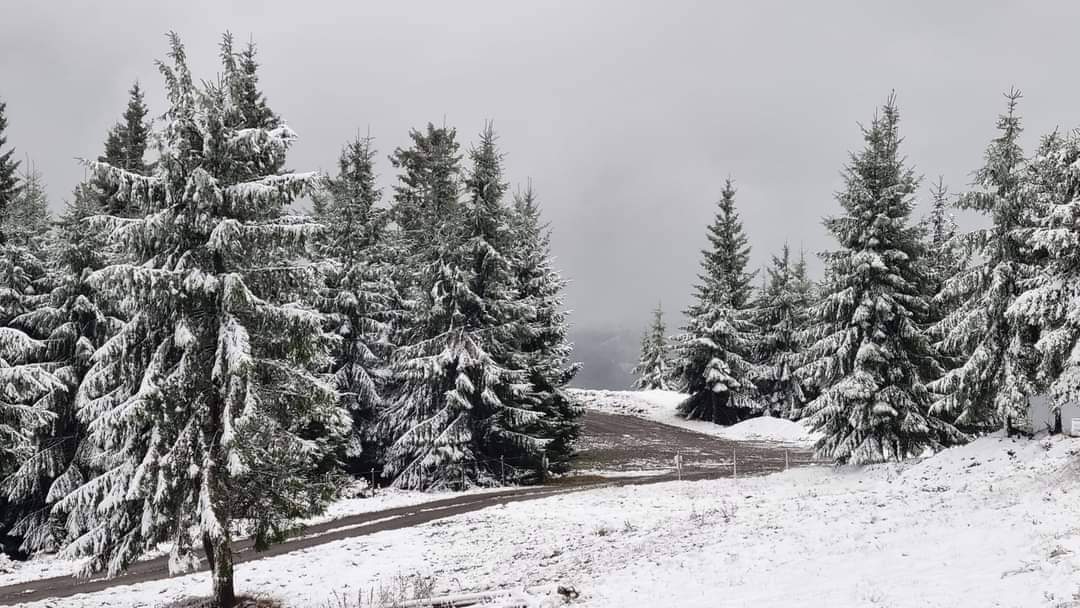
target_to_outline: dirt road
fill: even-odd
[[[599,476],[568,477],[553,485],[516,488],[494,493],[461,496],[410,506],[351,516],[308,527],[301,536],[256,553],[250,541],[239,541],[234,545],[236,563],[241,563],[291,552],[338,540],[411,527],[501,504],[541,498],[559,493],[584,491],[602,487],[649,484],[674,480],[678,474],[671,470],[675,454],[682,453],[684,480],[729,477],[737,470],[737,475],[753,475],[784,470],[785,464],[797,466],[810,462],[809,452],[786,446],[725,440],[629,416],[604,414],[590,411],[585,415],[581,451],[576,465],[579,469],[616,471],[651,470],[660,472],[651,476],[606,478]],[[0,587],[0,607],[46,599],[58,599],[118,586],[169,578],[167,559],[162,557],[136,563],[124,574],[114,578],[80,579],[70,576],[55,577]],[[732,454],[736,457],[736,467],[732,467]]]
[[[632,416],[608,414],[589,411],[584,416],[583,436],[579,439],[579,455],[575,462],[575,468],[585,471],[594,470],[623,472],[641,470],[672,470],[676,455],[680,454],[684,470],[715,470],[718,476],[725,476],[723,468],[731,469],[734,457],[738,473],[750,475],[779,471],[785,468],[785,457],[790,467],[812,462],[809,450],[795,446],[787,446],[764,442],[736,441],[716,437]]]

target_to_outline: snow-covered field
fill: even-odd
[[[359,496],[352,498],[344,498],[331,504],[323,514],[304,521],[305,525],[313,525],[355,515],[388,509],[416,505],[441,499],[471,494],[481,494],[489,492],[506,490],[506,488],[479,488],[463,492],[450,492],[430,493],[383,488],[378,490],[376,496]],[[0,554],[0,586],[10,585],[27,581],[50,577],[70,575],[78,570],[80,562],[76,561],[59,559],[53,555],[38,555],[28,561],[19,561],[11,560]],[[145,557],[155,557],[168,553],[170,545],[161,545],[159,550]]]
[[[237,567],[239,590],[276,595],[292,606],[322,606],[335,592],[351,594],[415,573],[434,578],[436,592],[561,583],[573,584],[582,595],[573,605],[618,608],[847,606],[906,607],[1077,606],[1080,598],[1080,440],[1060,438],[1031,441],[989,437],[918,462],[858,468],[810,467],[764,477],[607,488],[494,507],[413,528],[338,542]],[[205,594],[210,586],[206,574],[201,574],[28,606],[34,607],[151,606],[179,594]]]
[[[813,444],[818,436],[800,423],[777,418],[765,417],[751,419],[728,427],[720,426],[710,422],[683,419],[676,414],[676,408],[687,396],[680,392],[659,390],[641,391],[625,391],[572,389],[568,391],[588,408],[607,413],[635,416],[709,435],[735,440],[762,440],[807,445]]]

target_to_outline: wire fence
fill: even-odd
[[[682,480],[683,475],[687,468],[687,459],[682,450],[676,450],[673,454],[671,468],[677,479]],[[739,478],[739,453],[738,448],[732,448],[730,464],[732,478]],[[758,458],[749,458],[743,457],[743,465],[752,464],[757,465],[758,471],[768,471],[773,467],[761,467],[763,462],[771,462],[771,459],[764,461]],[[699,463],[697,469],[708,468],[715,468],[719,466],[728,466],[727,462],[712,460],[706,460]],[[777,465],[776,470],[787,471],[791,465],[791,459],[790,450],[785,448],[783,454],[783,466],[781,470]]]
[[[472,458],[468,463],[453,465],[447,468],[456,470],[452,475],[431,473],[431,478],[438,477],[453,485],[452,489],[464,490],[470,487],[496,487],[523,480],[535,475],[543,482],[547,480],[549,463],[545,454],[537,467],[517,466],[508,462],[505,456]],[[368,482],[369,496],[375,496],[381,488],[393,487],[397,479],[392,477],[394,473],[384,468],[372,467],[359,471],[358,479]],[[422,468],[418,474],[420,481],[420,489],[430,489],[423,483],[425,475]]]
[[[447,467],[455,470],[451,475],[443,471],[430,473],[432,479],[439,477],[441,485],[449,489],[464,490],[473,487],[498,487],[532,478],[544,483],[549,480],[548,461],[545,455],[538,466],[521,466],[508,463],[505,456],[473,458],[468,462]],[[696,462],[691,459],[693,453],[678,449],[672,452],[670,471],[680,481],[688,470],[700,471],[706,469],[715,469],[730,466],[731,477],[738,479],[741,468],[742,474],[786,470],[792,466],[791,450],[783,449],[782,467],[776,454],[764,459],[753,451],[748,455],[740,453],[738,448],[732,448],[730,462],[725,460],[707,459]],[[394,486],[396,480],[388,477],[386,469],[372,468],[363,471],[362,477],[368,484],[368,491],[372,497],[382,488]],[[424,470],[419,473],[420,483],[418,489],[425,490],[433,487],[424,483]]]

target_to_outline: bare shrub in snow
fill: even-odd
[[[722,501],[716,510],[716,511],[724,523],[729,523],[734,519],[738,509],[737,504],[731,501]]]
[[[434,595],[435,581],[433,577],[415,573],[410,575],[397,575],[386,584],[382,584],[367,591],[360,590],[353,594],[334,592],[332,598],[325,603],[325,608],[399,608],[407,603],[431,599]]]

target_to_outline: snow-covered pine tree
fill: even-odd
[[[412,346],[416,349],[441,335],[441,327],[450,325],[444,294],[434,290],[444,274],[456,273],[461,260],[452,256],[459,241],[461,172],[461,157],[455,129],[428,124],[425,131],[410,130],[412,145],[407,148],[398,147],[390,157],[393,166],[399,170],[390,214],[397,227],[396,240],[405,272],[398,273],[399,291],[405,298],[402,314],[391,341],[399,347]],[[445,364],[432,360],[427,368],[411,369],[405,349],[395,352],[392,374],[392,399],[380,416],[375,433],[388,445],[384,456],[384,475],[401,487],[421,488],[454,484],[453,474],[435,475],[446,463],[453,463],[465,457],[458,445],[468,441],[467,424],[447,412],[446,393],[453,385],[435,386],[441,375],[450,373]]]
[[[101,213],[96,201],[96,192],[86,183],[75,191],[74,199],[47,238],[49,267],[47,299],[33,310],[14,319],[10,324],[45,344],[34,361],[58,380],[38,402],[47,405],[52,416],[51,424],[37,427],[33,440],[34,454],[23,460],[19,467],[4,483],[4,489],[20,518],[10,533],[23,539],[22,548],[27,551],[56,551],[63,540],[65,526],[58,518],[50,517],[50,506],[84,481],[91,472],[89,465],[91,457],[81,440],[87,430],[75,414],[74,397],[90,365],[91,355],[123,325],[88,281],[90,273],[105,266],[104,243],[100,233],[82,220]]]
[[[28,161],[24,171],[20,177],[22,187],[19,195],[13,198],[2,220],[3,224],[0,228],[12,241],[22,246],[31,248],[34,252],[39,254],[43,251],[39,239],[48,231],[50,219],[45,185],[41,173]]]
[[[671,373],[669,366],[669,357],[666,328],[663,318],[662,306],[658,304],[657,308],[653,310],[652,321],[647,331],[643,335],[641,342],[641,352],[639,361],[633,372],[637,377],[633,388],[640,390],[670,390],[669,384]]]
[[[986,163],[975,175],[975,183],[980,189],[962,194],[956,203],[959,208],[977,211],[989,215],[993,225],[955,237],[972,260],[963,270],[946,281],[935,300],[949,313],[933,327],[932,335],[939,338],[938,347],[945,354],[958,357],[962,363],[928,386],[937,396],[933,410],[938,416],[949,417],[959,427],[982,427],[999,424],[1011,433],[1014,426],[1025,426],[1029,397],[1034,394],[1035,354],[1033,344],[1036,339],[1026,327],[1018,327],[1005,314],[1034,272],[1024,253],[1025,246],[1017,230],[1030,225],[1032,207],[1025,194],[1024,181],[1026,162],[1018,140],[1022,130],[1016,107],[1022,94],[1014,89],[1007,94],[1007,112],[998,118],[999,136],[992,141],[985,154]]]
[[[24,317],[38,308],[47,294],[44,263],[40,256],[40,235],[31,230],[44,228],[46,223],[34,221],[28,226],[17,225],[9,219],[13,215],[37,220],[31,211],[48,208],[40,178],[34,171],[26,175],[34,181],[25,185],[17,174],[10,150],[0,155],[0,217],[3,240],[0,244],[0,531],[7,531],[24,512],[26,506],[19,495],[10,491],[13,482],[11,478],[25,462],[32,459],[36,451],[35,437],[48,428],[54,417],[54,396],[61,383],[49,368],[40,364],[50,345],[25,331]],[[5,124],[0,113],[0,145],[6,143],[1,129]],[[12,175],[15,182],[8,182],[7,177]]]
[[[45,345],[35,340],[15,323],[16,319],[35,310],[47,296],[46,264],[41,239],[48,227],[48,204],[40,172],[30,169],[18,176],[18,188],[4,206],[0,221],[0,230],[6,237],[0,248],[0,325],[6,332],[4,341],[7,351],[0,354],[3,360],[0,366],[12,366],[11,373],[20,374],[36,365]],[[44,384],[28,392],[29,385],[37,381],[23,380],[15,383],[0,402],[6,401],[10,404],[21,404],[35,409],[48,408],[33,395],[41,395],[48,387]]]
[[[810,286],[806,274],[805,258],[800,258],[799,262],[792,262],[789,246],[785,243],[779,256],[773,254],[770,267],[766,269],[767,281],[759,296],[755,311],[755,324],[759,330],[754,349],[755,360],[758,364],[756,380],[766,414],[792,419],[798,418],[805,399],[802,383],[794,373],[802,347],[798,334],[805,328],[810,304]]]
[[[687,324],[675,340],[675,374],[682,388],[690,395],[679,407],[680,414],[688,418],[706,420],[721,424],[731,424],[751,416],[759,409],[752,379],[754,368],[749,359],[754,330],[748,308],[754,274],[746,271],[750,250],[735,205],[735,190],[729,178],[725,184],[714,221],[708,228],[709,249],[703,252],[701,283],[697,286],[696,300],[686,312]]]
[[[925,221],[929,240],[927,257],[936,294],[947,280],[962,270],[964,260],[954,246],[953,237],[957,235],[958,227],[954,217],[948,211],[948,189],[941,177],[931,188],[931,211]]]
[[[257,48],[253,40],[249,40],[242,51],[234,51],[232,33],[226,32],[220,47],[220,54],[225,72],[225,85],[228,89],[246,128],[255,128],[272,129],[282,125],[282,120],[269,108],[264,95],[258,85],[259,78],[257,72],[259,65],[256,60]]]
[[[172,542],[170,566],[175,572],[196,565],[196,546],[205,550],[212,574],[215,604],[224,608],[234,605],[232,539],[236,527],[253,535],[257,549],[282,536],[294,518],[316,513],[337,488],[317,465],[345,441],[350,427],[349,413],[339,406],[332,378],[312,371],[329,367],[332,337],[322,330],[323,315],[297,304],[301,294],[314,292],[322,278],[316,268],[306,263],[308,239],[320,226],[305,218],[282,215],[289,204],[321,178],[316,174],[276,173],[267,168],[282,166],[295,134],[284,125],[269,129],[248,127],[232,88],[211,82],[196,87],[178,36],[170,33],[171,65],[159,62],[170,106],[160,135],[159,160],[152,176],[143,176],[98,162],[93,169],[119,186],[119,196],[149,211],[138,220],[104,216],[96,222],[111,227],[110,236],[126,257],[89,277],[108,299],[128,306],[131,320],[95,354],[77,399],[79,420],[88,426],[97,474],[59,501],[53,510],[65,515],[74,537],[61,554],[69,558],[88,557],[82,572],[106,570],[113,575],[162,542]]]
[[[795,335],[795,340],[799,347],[799,352],[804,352],[807,346],[804,333],[810,320],[811,309],[819,299],[819,286],[809,275],[805,249],[800,249],[799,260],[793,265],[793,284],[796,289],[796,299],[805,303],[805,309],[803,313],[802,325]],[[815,398],[818,393],[814,386],[802,383],[803,403]],[[799,359],[792,363],[796,379],[798,379],[797,368],[803,362]],[[795,414],[795,418],[803,418],[801,407]]]
[[[939,371],[934,351],[921,327],[930,313],[929,281],[924,263],[921,228],[909,224],[918,180],[899,153],[899,113],[892,95],[864,132],[865,148],[852,156],[844,172],[845,188],[837,196],[845,214],[825,219],[825,226],[837,239],[841,248],[823,255],[827,268],[822,298],[811,310],[811,325],[805,336],[813,341],[804,353],[798,376],[821,391],[802,411],[814,429],[824,434],[816,446],[819,456],[853,464],[898,460],[963,438],[951,425],[930,415],[931,398],[924,384]]]
[[[950,206],[948,190],[944,183],[943,178],[939,177],[938,181],[930,187],[931,209],[929,214],[922,222],[927,241],[925,245],[926,252],[925,259],[928,268],[932,293],[936,295],[941,292],[947,280],[955,276],[965,268],[966,260],[956,242],[958,227],[954,217],[948,210]],[[931,302],[930,329],[956,308],[957,302],[945,302],[935,297]],[[938,359],[944,373],[956,368],[961,363],[960,358],[955,355],[936,349]]]
[[[21,191],[21,185],[18,173],[19,162],[13,159],[15,148],[4,149],[7,144],[7,138],[5,133],[8,123],[6,116],[6,103],[0,100],[0,217],[6,217],[6,211],[11,202]],[[0,245],[4,242],[4,234],[0,230]]]
[[[84,448],[85,425],[78,420],[73,400],[89,367],[91,354],[122,326],[118,303],[108,302],[89,284],[89,274],[107,265],[107,243],[98,229],[85,220],[110,210],[117,216],[129,216],[141,212],[116,199],[119,187],[94,175],[75,189],[74,199],[47,238],[42,240],[46,210],[43,188],[37,178],[40,201],[12,214],[33,218],[37,221],[11,221],[25,235],[27,226],[36,226],[24,240],[28,243],[46,243],[46,251],[36,252],[47,261],[47,271],[42,281],[49,293],[36,307],[14,319],[12,324],[46,345],[35,354],[35,364],[52,372],[58,382],[52,385],[45,400],[53,417],[50,424],[37,426],[32,437],[33,455],[23,459],[19,467],[2,486],[12,503],[11,514],[18,518],[10,533],[21,538],[23,551],[53,551],[59,548],[66,533],[60,513],[50,514],[50,507],[92,474],[89,450]],[[148,168],[144,161],[150,126],[141,88],[136,81],[129,93],[129,102],[122,121],[109,130],[105,145],[105,153],[99,160],[134,173],[145,174]]]
[[[396,310],[401,306],[391,263],[387,227],[389,217],[385,210],[377,207],[381,194],[374,169],[375,152],[371,138],[358,138],[346,145],[340,156],[338,176],[329,180],[317,199],[325,202],[317,216],[326,226],[320,239],[321,256],[333,262],[333,269],[328,273],[326,294],[318,306],[327,316],[332,330],[343,338],[335,351],[333,369],[343,404],[353,414],[353,431],[349,454],[359,471],[375,467],[377,441],[372,428],[382,403],[391,348],[389,339]]]
[[[429,122],[425,131],[411,130],[409,134],[413,144],[408,148],[397,148],[391,156],[392,165],[399,170],[398,182],[394,187],[393,217],[407,241],[411,241],[410,247],[415,250],[434,250],[430,243],[439,239],[442,233],[452,226],[446,220],[458,212],[461,167],[461,157],[455,129],[446,127],[437,128]]]
[[[455,146],[452,131],[440,130],[424,141],[435,154],[425,156],[420,146],[396,157],[410,159],[397,194],[405,229],[422,232],[410,235],[417,263],[414,292],[420,298],[394,360],[398,394],[383,416],[382,433],[391,440],[386,453],[386,469],[400,488],[460,487],[470,482],[510,478],[502,468],[504,462],[518,468],[540,461],[546,441],[526,431],[542,417],[524,397],[529,387],[524,371],[509,366],[527,314],[517,297],[509,258],[512,248],[508,209],[503,201],[506,185],[502,180],[502,155],[497,151],[495,133],[488,124],[470,155],[472,167],[465,180],[466,199],[457,202]]]
[[[1043,139],[1039,148],[1029,163],[1024,186],[1024,197],[1032,207],[1031,227],[1021,226],[1013,231],[1012,237],[1025,245],[1024,252],[1035,267],[1022,286],[1023,290],[1005,313],[1010,324],[1020,328],[1037,328],[1041,331],[1035,347],[1038,356],[1037,388],[1049,395],[1056,418],[1052,431],[1061,432],[1061,406],[1080,401],[1080,321],[1076,314],[1080,303],[1080,218],[1080,135],[1075,131],[1063,136],[1056,131]]]
[[[104,154],[97,161],[137,174],[146,175],[149,169],[144,160],[149,141],[151,122],[147,119],[148,111],[141,88],[137,80],[129,91],[129,97],[122,121],[113,126],[107,135]],[[117,197],[116,186],[94,176],[90,181],[91,188],[97,195],[97,204],[110,214],[125,217],[133,217],[141,212],[137,209],[128,208]]]
[[[518,300],[524,305],[528,315],[513,358],[513,367],[526,370],[527,378],[531,386],[526,390],[525,399],[542,417],[525,429],[528,434],[548,439],[545,449],[548,471],[561,472],[567,470],[573,451],[573,444],[580,432],[580,417],[584,410],[569,398],[564,389],[581,366],[570,361],[572,345],[568,340],[567,314],[563,307],[562,293],[566,283],[553,267],[550,250],[550,229],[541,220],[540,208],[531,181],[524,191],[515,194],[510,224],[514,251],[511,258]]]

